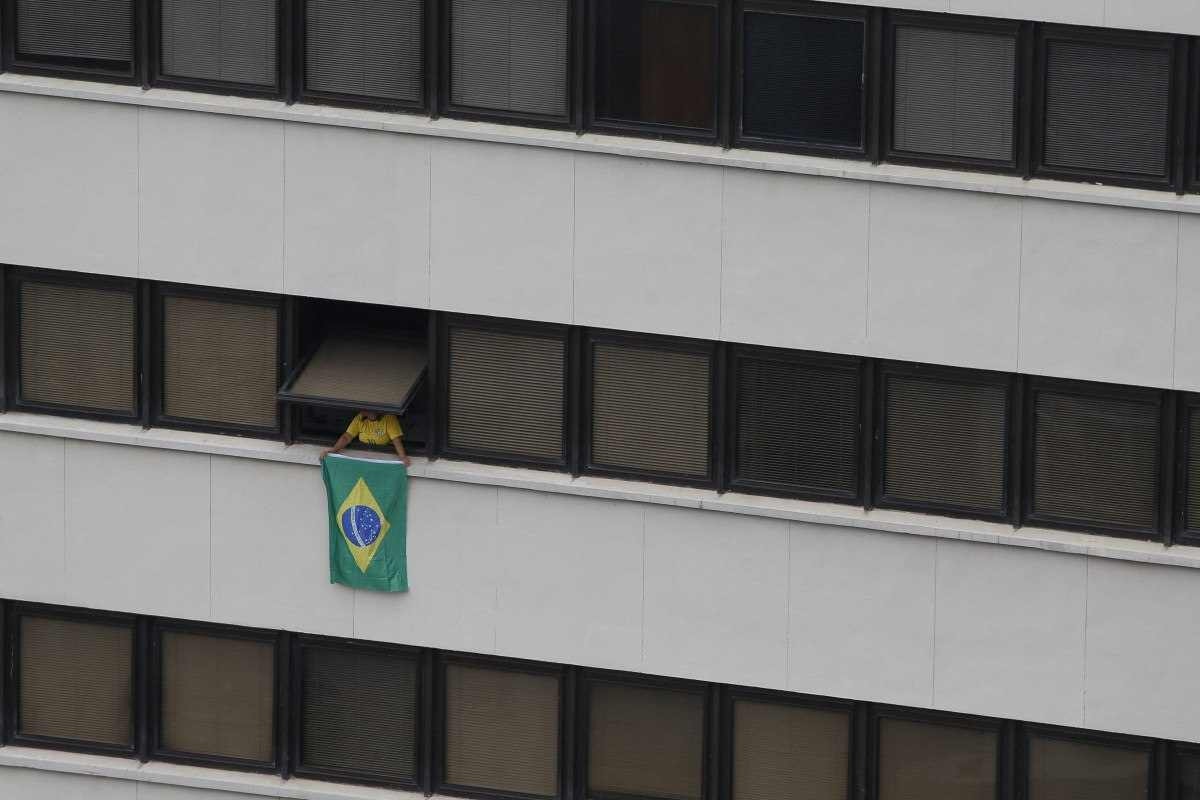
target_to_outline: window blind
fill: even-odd
[[[415,780],[418,727],[418,663],[409,656],[358,650],[340,650],[311,647],[303,651],[302,705],[300,763],[305,768],[343,770],[380,779],[399,782]]]
[[[737,363],[735,480],[801,491],[855,495],[858,491],[858,459],[860,415],[858,368],[808,365],[765,357],[740,357]]]
[[[1186,501],[1186,527],[1190,530],[1200,529],[1200,407],[1188,411],[1188,424],[1189,430],[1187,454]]]
[[[558,795],[559,723],[559,683],[558,676],[450,664],[446,666],[445,779],[450,785],[549,797]]]
[[[780,798],[803,798],[807,800],[847,800],[850,765],[850,738],[851,716],[849,711],[822,710],[770,703],[739,700],[734,703],[733,726],[733,800],[776,800]]]
[[[1150,177],[1166,176],[1167,168],[1170,112],[1171,60],[1168,50],[1053,40],[1046,43],[1046,82],[1044,155],[1045,165],[1091,171],[1106,171]]]
[[[674,690],[595,682],[590,691],[588,781],[590,791],[650,798],[663,798],[671,800],[699,800],[701,795],[704,748],[704,700],[701,694]]]
[[[20,55],[66,60],[89,60],[127,62],[133,59],[133,0],[16,0],[16,50]]]
[[[22,616],[19,622],[20,640],[18,732],[23,735],[66,739],[100,745],[133,746],[133,631],[131,626],[113,623],[87,622],[35,616]]]
[[[451,327],[449,333],[449,365],[448,442],[451,448],[520,457],[556,460],[563,458],[565,378],[565,339],[456,327]]]
[[[1014,118],[1016,71],[1016,39],[1013,35],[904,26],[895,30],[894,149],[902,151],[950,157],[1006,161],[1014,158]]]
[[[167,750],[178,753],[266,762],[272,761],[274,752],[275,666],[275,646],[269,642],[169,631],[161,636],[161,743]]]
[[[1160,446],[1158,405],[1134,400],[1074,396],[1041,389],[1036,395],[1034,424],[1035,442],[1032,506],[1034,513],[1080,523],[1110,524],[1148,529],[1155,526]]]
[[[391,101],[418,103],[424,96],[424,0],[307,0],[305,45],[306,53],[304,69],[306,88],[315,91]]]
[[[1029,742],[1029,800],[1132,800],[1145,800],[1148,796],[1150,780],[1150,757],[1146,751],[1035,736]]]
[[[174,418],[272,429],[278,423],[276,395],[279,363],[278,312],[276,308],[194,297],[167,295],[163,299],[163,414]]]
[[[273,87],[278,81],[276,0],[161,0],[161,66],[165,75]]]
[[[711,386],[711,356],[705,353],[658,350],[618,344],[596,343],[593,348],[593,375],[591,459],[597,465],[697,478],[707,477],[710,466]]]
[[[23,281],[19,288],[20,316],[19,344],[20,398],[27,403],[58,405],[92,411],[133,415],[137,407],[136,300],[131,290],[105,289]]]
[[[561,116],[567,113],[567,72],[569,37],[568,23],[569,9],[567,0],[451,0],[451,97],[455,104],[480,108]]]
[[[749,11],[744,14],[744,57],[743,132],[748,135],[810,143],[855,146],[863,144],[862,122],[865,25],[860,21]]]
[[[1200,756],[1195,755],[1179,756],[1179,767],[1180,795],[1178,800],[1200,800]]]
[[[890,375],[885,378],[884,459],[883,493],[887,498],[1001,515],[1007,511],[1007,446],[1008,386],[992,384],[973,384],[915,376]]]
[[[925,800],[929,798],[952,797],[956,800],[996,800],[999,736],[992,731],[915,721],[885,718],[879,721],[879,800]]]

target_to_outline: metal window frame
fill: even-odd
[[[147,29],[148,50],[146,59],[149,85],[160,88],[201,91],[215,93],[275,99],[283,99],[288,95],[287,87],[290,71],[287,63],[285,43],[293,27],[291,22],[292,4],[289,0],[275,0],[276,10],[276,60],[275,83],[269,86],[230,81],[170,75],[163,67],[162,0],[146,0],[148,19]]]
[[[1174,438],[1176,456],[1175,460],[1174,503],[1171,525],[1172,543],[1195,546],[1200,546],[1200,526],[1190,526],[1189,521],[1190,510],[1188,500],[1190,481],[1191,463],[1194,458],[1200,458],[1200,453],[1194,453],[1189,445],[1194,416],[1200,415],[1200,394],[1178,392],[1177,415]]]
[[[728,93],[731,59],[732,21],[731,6],[732,0],[637,0],[643,4],[651,2],[666,5],[682,5],[713,9],[714,61],[712,96],[713,126],[710,130],[688,126],[627,120],[599,115],[597,107],[598,63],[601,6],[611,0],[586,0],[584,83],[585,87],[582,129],[591,132],[685,141],[717,145],[728,144],[729,134]]]
[[[1016,419],[1022,408],[1017,376],[1012,373],[921,364],[913,362],[879,361],[876,378],[872,500],[873,507],[903,510],[957,517],[1015,523],[1017,519],[1017,493],[1014,489],[1014,462]],[[1003,496],[999,508],[990,511],[949,503],[898,498],[887,494],[887,405],[889,381],[892,377],[923,379],[936,382],[970,386],[988,386],[1004,388],[1006,405],[1003,426],[1004,445],[1002,471]]]
[[[1016,790],[1019,797],[1039,800],[1032,796],[1030,787],[1031,773],[1030,746],[1034,737],[1082,744],[1116,748],[1137,752],[1144,752],[1149,759],[1148,782],[1146,800],[1166,800],[1166,781],[1167,759],[1162,751],[1161,741],[1145,737],[1086,730],[1043,724],[1022,724],[1016,748],[1018,769]]]
[[[302,634],[292,636],[290,682],[292,690],[288,698],[289,718],[294,721],[289,730],[288,747],[290,765],[288,775],[302,778],[368,785],[402,790],[417,791],[423,789],[422,768],[429,745],[425,735],[427,716],[423,700],[430,678],[426,673],[423,652],[420,648],[394,644]],[[340,769],[305,765],[303,745],[305,653],[311,649],[347,653],[367,653],[411,661],[416,669],[416,688],[414,700],[417,711],[414,735],[415,750],[411,781],[399,780],[367,771],[350,768]]]
[[[435,655],[432,784],[431,791],[437,794],[483,800],[551,800],[568,797],[570,785],[568,767],[572,760],[569,732],[572,723],[568,714],[569,668],[560,664],[450,651],[437,651]],[[452,783],[447,780],[446,718],[449,704],[446,671],[452,665],[473,667],[487,670],[555,677],[558,681],[559,699],[559,735],[557,759],[558,786],[554,795],[539,795]]]
[[[855,159],[869,159],[869,131],[875,124],[873,103],[871,99],[872,63],[875,39],[872,35],[873,9],[868,6],[854,6],[810,0],[742,0],[735,9],[732,42],[733,147]],[[787,16],[861,23],[863,30],[863,59],[861,81],[860,135],[858,145],[849,145],[818,141],[801,137],[788,137],[749,133],[745,129],[746,64],[745,17],[753,13],[776,16]]]
[[[282,632],[278,631],[172,619],[154,618],[150,625],[150,666],[148,680],[149,712],[148,757],[154,760],[198,766],[210,766],[240,771],[278,773],[286,769],[286,746],[289,728],[288,706],[290,655]],[[252,641],[271,644],[274,649],[275,664],[273,669],[275,696],[273,700],[274,724],[273,758],[268,761],[257,761],[231,757],[188,753],[171,750],[163,745],[162,697],[163,681],[162,640],[164,633],[177,633],[217,638]]]
[[[144,321],[148,312],[142,300],[139,282],[135,279],[9,266],[5,271],[6,296],[5,355],[3,359],[6,369],[4,382],[8,400],[7,407],[12,410],[105,421],[136,423],[142,421],[145,408],[143,401],[146,364],[144,357]],[[81,406],[30,401],[23,398],[20,373],[21,357],[21,343],[20,328],[21,318],[20,287],[24,282],[83,288],[127,292],[131,295],[134,305],[134,346],[133,361],[135,368],[133,376],[134,408],[133,413],[125,413],[97,410]]]
[[[136,84],[140,82],[140,72],[144,59],[143,36],[145,4],[148,0],[132,0],[130,26],[133,54],[129,62],[89,59],[63,59],[22,54],[17,49],[17,34],[18,0],[4,0],[0,2],[2,45],[0,49],[0,70],[21,73],[123,84]]]
[[[1061,180],[1090,182],[1138,188],[1181,191],[1184,185],[1180,149],[1182,133],[1186,123],[1187,69],[1187,48],[1185,37],[1168,34],[1061,25],[1038,25],[1036,38],[1033,90],[1031,97],[1033,119],[1030,162],[1032,176]],[[1045,156],[1045,147],[1047,115],[1048,45],[1056,40],[1117,48],[1131,48],[1166,51],[1169,56],[1168,114],[1164,168],[1161,176],[1149,176],[1137,173],[1048,165]]]
[[[277,314],[277,345],[275,387],[277,391],[285,376],[285,360],[288,322],[285,318],[285,304],[282,297],[271,294],[182,284],[154,283],[150,286],[152,296],[149,315],[152,333],[150,337],[151,346],[150,375],[151,396],[149,426],[269,439],[283,439],[285,409],[283,403],[276,401],[276,424],[270,428],[221,422],[211,422],[172,416],[163,410],[165,395],[165,298],[172,297],[200,299],[272,309]]]
[[[1032,31],[1028,25],[1015,20],[987,17],[973,17],[949,14],[900,11],[886,11],[884,27],[884,62],[886,66],[881,114],[879,123],[883,157],[887,162],[1016,175],[1022,170],[1022,132],[1026,124],[1026,114],[1022,94],[1026,84],[1026,78],[1032,67],[1027,57],[1030,53],[1026,43]],[[943,31],[991,34],[1011,37],[1014,47],[1012,146],[1011,158],[1002,160],[929,153],[900,149],[895,142],[895,114],[897,47],[897,30],[902,27],[931,29]]]
[[[725,377],[724,350],[717,342],[679,337],[624,332],[607,329],[586,329],[583,334],[583,358],[580,366],[582,386],[580,414],[580,473],[606,477],[625,478],[667,484],[714,489],[718,488],[724,467],[724,433],[722,422],[724,411],[726,381]],[[710,358],[708,473],[703,477],[645,470],[639,468],[605,464],[596,461],[593,454],[594,378],[594,356],[597,343],[633,349],[704,355]]]
[[[7,656],[8,670],[4,673],[0,695],[8,699],[0,725],[5,734],[0,744],[6,744],[94,754],[132,757],[138,755],[143,705],[140,688],[145,679],[139,654],[142,644],[137,618],[131,614],[50,605],[38,603],[11,602],[6,604],[4,621],[0,621],[0,631],[5,635],[0,641]],[[26,734],[20,732],[20,641],[21,623],[23,617],[37,617],[123,628],[130,630],[132,649],[130,663],[130,726],[129,746],[104,744],[75,739]]]

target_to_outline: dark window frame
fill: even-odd
[[[1028,26],[1018,21],[998,18],[964,16],[941,13],[889,11],[885,14],[883,63],[887,66],[882,88],[883,98],[879,123],[883,157],[887,162],[1005,174],[1017,174],[1022,171],[1022,133],[1027,121],[1025,107],[1022,101],[1031,67],[1027,58],[1029,33]],[[897,30],[901,27],[925,28],[946,31],[1009,35],[1014,39],[1014,61],[1012,157],[1003,161],[971,157],[924,153],[900,149],[895,145],[896,47]]]
[[[140,74],[144,57],[143,48],[144,4],[150,0],[132,0],[130,25],[132,48],[132,56],[127,65],[123,62],[89,59],[76,59],[62,60],[51,57],[31,56],[20,53],[17,48],[17,0],[6,0],[0,4],[3,19],[0,28],[2,42],[0,64],[2,71],[122,84],[137,84],[141,82]]]
[[[138,423],[142,421],[144,410],[144,389],[146,370],[144,360],[144,323],[148,310],[144,307],[138,279],[9,266],[6,271],[5,280],[7,293],[5,310],[7,318],[5,322],[5,385],[8,395],[8,406],[11,410],[112,422]],[[92,410],[87,407],[28,401],[23,398],[20,374],[21,354],[20,324],[21,320],[20,287],[23,282],[51,284],[62,286],[128,292],[132,296],[135,312],[134,331],[134,411],[130,414]]]
[[[247,772],[277,773],[286,768],[289,734],[288,695],[290,691],[290,653],[282,633],[274,630],[241,627],[212,623],[156,618],[151,621],[150,640],[150,666],[148,680],[149,708],[148,752],[152,760],[198,766],[207,766]],[[274,648],[274,683],[272,760],[263,762],[238,758],[171,751],[163,743],[162,698],[163,682],[162,635],[167,632],[268,643]]]
[[[874,445],[872,457],[872,506],[876,507],[963,518],[1015,523],[1018,518],[1018,494],[1014,472],[1020,449],[1018,438],[1021,427],[1018,417],[1023,411],[1018,376],[1012,373],[895,361],[878,361],[876,367]],[[930,379],[941,382],[973,386],[985,385],[1004,387],[1007,405],[1004,432],[1005,445],[1003,473],[1004,491],[1002,510],[990,514],[976,509],[930,501],[915,501],[891,497],[886,492],[887,420],[887,401],[888,379],[893,376]]]
[[[1015,789],[1021,798],[1031,799],[1030,745],[1035,737],[1075,743],[1119,748],[1136,752],[1145,752],[1149,757],[1148,780],[1146,800],[1167,800],[1159,789],[1162,780],[1160,774],[1165,766],[1155,739],[1130,735],[1084,730],[1060,726],[1030,723],[1022,725],[1020,734],[1016,743],[1016,761],[1020,768]]]
[[[1176,458],[1174,487],[1175,493],[1171,529],[1173,544],[1200,546],[1200,527],[1191,527],[1188,523],[1189,511],[1188,496],[1191,459],[1200,458],[1200,453],[1193,453],[1190,444],[1193,412],[1200,416],[1200,393],[1178,392],[1177,422],[1174,437]]]
[[[2,676],[0,698],[8,700],[7,705],[0,705],[4,715],[0,725],[5,735],[0,740],[0,745],[5,744],[102,755],[133,757],[138,755],[143,698],[139,689],[144,679],[144,663],[141,652],[144,645],[137,617],[132,614],[51,605],[39,603],[9,602],[4,610],[4,619],[0,620],[0,642],[10,667]],[[21,619],[26,616],[47,618],[92,624],[103,624],[130,630],[132,644],[130,686],[130,746],[100,744],[79,740],[20,733],[20,645]]]
[[[1031,169],[1033,177],[1150,189],[1182,191],[1183,187],[1182,165],[1178,164],[1182,143],[1181,138],[1187,115],[1186,93],[1187,46],[1186,37],[1169,34],[1050,24],[1037,26],[1032,103]],[[1166,51],[1170,57],[1165,163],[1162,177],[1150,177],[1133,173],[1046,165],[1045,148],[1047,113],[1048,45],[1052,40],[1104,46]]]
[[[152,327],[151,344],[151,381],[150,426],[174,429],[277,440],[282,439],[286,410],[284,403],[276,402],[276,425],[270,428],[193,420],[167,415],[163,410],[165,395],[165,369],[164,302],[166,297],[177,297],[201,299],[269,308],[276,310],[278,327],[275,387],[277,391],[287,373],[285,359],[288,322],[285,318],[285,304],[283,298],[273,294],[181,284],[155,283],[151,287],[152,299],[149,315]]]

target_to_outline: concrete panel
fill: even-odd
[[[934,700],[937,708],[1076,727],[1083,723],[1084,623],[1086,604],[1086,558],[1036,550],[939,540],[937,567]]]
[[[415,480],[410,483],[408,537],[409,593],[401,594],[355,591],[355,636],[364,639],[487,653],[495,649],[496,625],[498,535],[497,530],[498,490],[494,487],[429,480]]]
[[[445,310],[564,323],[572,320],[574,193],[574,154],[541,148],[472,143],[458,140],[438,140],[433,143],[431,247],[432,307]]]
[[[1105,14],[1105,26],[1115,28],[1133,28],[1194,35],[1200,32],[1200,7],[1192,0],[1104,0]]]
[[[497,552],[498,582],[496,651],[506,655],[591,666],[635,670],[642,666],[643,506],[633,503],[545,494],[501,488],[499,498],[500,545]]]
[[[1111,4],[1112,0],[1054,0],[1050,2],[1043,0],[949,0],[949,10],[958,13],[1019,19],[1103,26],[1106,2]]]
[[[14,800],[139,800],[135,782],[84,775],[68,774],[35,769],[12,767],[0,767],[0,796]]]
[[[286,293],[426,308],[429,300],[428,244],[429,240],[429,139],[307,124],[286,125]]]
[[[723,172],[720,168],[641,159],[581,154],[576,156],[574,320],[576,324],[714,339],[720,337],[721,267],[721,201]]]
[[[137,155],[138,109],[118,105],[4,93],[0,97],[0,184],[0,262],[135,277],[138,269],[138,160]]]
[[[243,459],[212,457],[212,616],[215,621],[347,637],[353,636],[353,591],[329,582],[329,555],[325,492],[319,470],[312,467]]]
[[[163,450],[75,441],[66,442],[65,492],[66,502],[66,596],[72,604],[104,609],[203,620],[210,615],[210,477],[208,456]]]
[[[1195,690],[1196,663],[1200,660],[1200,630],[1195,623],[1195,609],[1200,606],[1200,582],[1193,570],[1094,558],[1088,561],[1087,647],[1085,725],[1089,728],[1200,742],[1200,730],[1195,722],[1200,714],[1200,697]]]
[[[838,697],[930,707],[932,700],[935,558],[936,540],[818,525],[798,523],[791,525],[789,562],[790,568],[788,689]]]
[[[276,292],[283,288],[283,203],[284,189],[283,122],[159,109],[142,109],[140,119],[140,276],[155,279]]]
[[[194,788],[142,782],[137,785],[137,800],[249,800],[264,797],[260,794],[250,795],[239,793],[233,793],[223,790]]]
[[[0,504],[0,597],[46,602],[63,602],[65,569],[64,558],[65,525],[64,482],[65,450],[64,441],[56,438],[6,433],[0,435],[0,485],[4,500]]]
[[[1175,329],[1174,370],[1174,388],[1190,391],[1200,391],[1200,217],[1189,215],[1180,215],[1180,241],[1178,265]]]
[[[867,245],[869,185],[856,182],[730,169],[725,172],[721,339],[737,342],[857,354],[865,352],[867,289]]]
[[[644,670],[650,673],[779,688],[787,685],[788,579],[788,526],[784,521],[722,516],[704,511],[651,506],[646,509]]]
[[[1161,387],[1171,387],[1179,226],[1175,214],[1132,209],[1037,200],[1024,201],[1019,368],[1021,372]]]
[[[988,195],[876,184],[870,191],[869,348],[874,356],[1010,371],[1016,368],[1021,224],[1019,199]]]

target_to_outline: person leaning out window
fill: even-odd
[[[411,460],[407,454],[403,445],[403,432],[398,419],[395,415],[363,411],[356,415],[345,431],[331,447],[322,452],[321,459],[331,453],[337,453],[343,450],[356,440],[374,450],[393,448],[406,467],[411,465]]]

